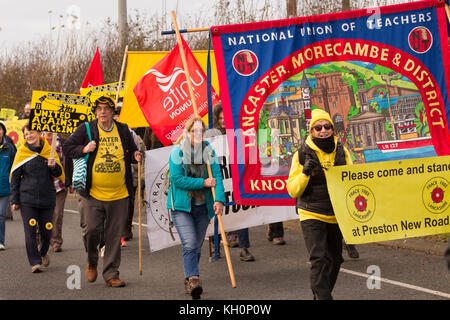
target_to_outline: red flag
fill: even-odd
[[[96,51],[96,52],[87,72],[85,77],[82,83],[81,88],[86,88],[94,86],[102,85],[104,84],[103,79],[103,75],[100,58],[98,47]]]
[[[150,69],[136,85],[133,90],[143,114],[153,131],[162,143],[166,146],[176,141],[182,133],[185,123],[194,113],[188,86],[178,45],[176,45],[172,51]],[[182,37],[182,41],[184,49],[199,116],[203,117],[208,113],[207,93],[207,83],[205,74],[186,43]],[[212,87],[212,97],[213,105],[219,101],[218,96]]]

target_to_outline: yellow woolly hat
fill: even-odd
[[[327,112],[322,109],[316,108],[318,109],[314,109],[311,114],[310,128],[311,130],[314,126],[314,123],[318,121],[319,120],[326,120],[330,122],[334,129],[334,124],[330,116]]]

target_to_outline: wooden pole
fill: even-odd
[[[198,112],[194,94],[188,68],[185,54],[183,45],[179,31],[176,19],[175,12],[171,11],[175,31],[176,31],[178,45],[179,47],[184,69],[192,103],[195,115],[198,116]],[[236,287],[236,283],[229,250],[229,247],[223,225],[222,216],[219,214],[217,217],[220,230],[228,267],[230,277],[232,286],[234,288]],[[207,168],[209,177],[213,177],[209,161],[207,161]],[[213,196],[215,200],[215,187],[211,187]]]
[[[50,159],[55,159],[54,155],[55,151],[56,142],[57,138],[57,133],[54,133],[53,131],[52,136],[52,141],[51,146]]]
[[[123,76],[124,69],[126,61],[128,49],[128,45],[126,45],[124,54],[123,58],[123,62],[121,68],[121,70],[119,78],[119,82],[117,87],[117,91],[115,100],[116,108],[117,106],[119,95],[120,89]]]
[[[179,33],[183,33],[200,32],[206,32],[210,30],[209,26],[204,28],[200,28],[184,29],[178,29]],[[167,35],[176,34],[176,31],[174,30],[167,30],[161,32],[161,35]]]
[[[448,21],[450,22],[450,11],[449,6],[446,2],[445,5],[445,9]]]
[[[138,228],[139,238],[139,275],[142,275],[142,241],[141,228],[142,224],[141,219],[141,161],[139,161],[138,164],[138,185],[137,189],[138,193],[138,204],[139,224]]]

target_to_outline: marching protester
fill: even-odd
[[[119,268],[121,260],[121,236],[127,217],[129,197],[133,190],[131,162],[142,161],[142,155],[137,149],[127,125],[114,120],[115,104],[111,97],[103,96],[94,101],[94,112],[97,118],[83,125],[79,126],[63,145],[63,153],[68,157],[74,159],[81,158],[89,154],[87,166],[86,186],[85,190],[80,190],[81,200],[80,204],[86,224],[86,240],[88,264],[86,270],[86,276],[89,282],[95,282],[97,278],[97,267],[99,256],[98,248],[102,234],[104,235],[105,249],[103,264],[103,278],[108,286],[117,287],[124,287],[126,283],[119,278]],[[89,139],[87,127],[89,129],[93,140]]]
[[[196,116],[187,121],[180,144],[172,150],[169,161],[170,186],[167,201],[167,206],[171,211],[172,219],[181,240],[185,281],[184,279],[185,292],[191,295],[193,299],[200,299],[203,289],[199,277],[199,264],[201,253],[201,249],[210,219],[216,214],[222,214],[225,197],[221,171],[213,149],[204,139],[205,125],[200,117]],[[208,177],[207,160],[211,165],[212,177]],[[215,188],[215,198],[214,200],[211,188]]]
[[[15,156],[16,152],[16,148],[6,139],[7,135],[6,136],[7,130],[5,124],[0,120],[0,250],[5,250],[5,230],[7,210],[9,202],[10,192],[10,187],[9,178],[10,172]]]
[[[24,136],[26,143],[18,149],[13,163],[10,176],[11,180],[11,189],[12,197],[11,201],[13,210],[20,210],[24,226],[26,250],[29,262],[32,267],[31,270],[34,274],[42,271],[41,267],[47,267],[50,262],[48,253],[53,226],[52,220],[56,199],[56,193],[52,177],[64,181],[65,176],[61,163],[57,154],[51,155],[51,147],[38,131],[31,130],[28,124],[23,127]],[[40,240],[39,249],[36,237],[37,227],[39,227]]]
[[[277,223],[272,223],[268,225],[267,239],[273,243],[275,245],[282,245],[286,244],[286,243],[284,239],[284,231],[283,222],[275,222]]]
[[[227,232],[226,236],[230,247],[237,247],[241,248],[240,257],[240,261],[254,261],[255,259],[248,249],[250,247],[249,232],[249,228],[246,228],[235,231]],[[208,130],[205,137],[213,137],[213,136],[226,134],[226,130],[223,115],[222,104],[219,102],[213,106],[213,130]],[[220,234],[219,237],[220,240]]]
[[[31,102],[27,102],[24,107],[23,110],[24,110],[22,115],[18,118],[21,119],[28,119],[30,118],[31,108]]]
[[[331,293],[335,285],[343,258],[342,257],[342,235],[336,220],[327,187],[327,183],[324,171],[333,166],[352,164],[349,153],[337,139],[335,135],[334,125],[328,113],[321,109],[313,109],[311,118],[309,135],[298,151],[294,154],[287,184],[288,193],[297,200],[296,205],[306,246],[310,256],[311,268],[310,274],[311,288],[315,299],[324,300],[332,299]]]
[[[62,250],[63,239],[62,236],[62,229],[64,213],[64,208],[68,190],[66,187],[65,182],[55,178],[53,180],[56,192],[56,200],[55,207],[53,215],[53,230],[51,239],[50,244],[54,252],[61,252]],[[55,150],[64,168],[65,168],[65,161],[64,157],[62,153],[62,146],[63,142],[61,137],[56,134]],[[44,136],[49,144],[52,145],[53,136],[53,132],[44,132]]]

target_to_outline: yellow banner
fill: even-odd
[[[67,133],[72,134],[80,123],[94,119],[95,117],[88,103],[88,98],[85,96],[63,93],[57,93],[42,91],[33,91],[31,105],[30,120],[31,130],[54,132],[57,133]]]
[[[350,244],[356,244],[398,239],[431,235],[450,232],[449,216],[450,212],[450,156],[417,159],[332,167],[326,173],[328,189],[336,217],[345,240]]]
[[[22,120],[10,120],[4,121],[7,131],[7,135],[11,138],[17,149],[18,149],[23,145],[24,141],[23,133],[22,130],[23,126],[29,122],[27,118]]]
[[[16,111],[15,109],[5,108],[1,108],[0,111],[0,119],[13,119],[15,117]]]
[[[139,127],[147,127],[149,126],[145,118],[142,113],[135,96],[133,90],[137,83],[151,67],[162,59],[169,52],[137,52],[139,51],[133,52],[128,52],[127,65],[125,79],[126,84],[123,103],[119,121],[127,123],[130,128]],[[211,78],[212,85],[216,92],[219,93],[219,89],[217,72],[215,58],[213,51],[211,51],[210,59],[211,61]],[[207,69],[207,50],[202,50],[198,51],[192,51],[206,75]],[[207,116],[203,118],[207,124]]]
[[[89,106],[93,107],[95,100],[102,96],[107,96],[111,98],[115,101],[117,93],[119,82],[112,83],[86,88],[82,88],[80,91],[80,95],[88,97],[88,102]],[[125,89],[125,83],[126,82],[122,81],[119,90],[119,100],[124,97]]]

